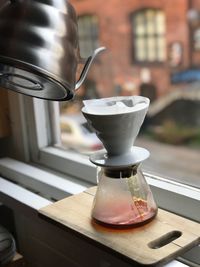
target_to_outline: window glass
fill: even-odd
[[[165,34],[165,17],[162,12],[157,12],[155,19],[156,27],[158,35],[159,34]]]
[[[83,15],[78,17],[78,28],[79,40],[80,52],[82,57],[86,57],[90,56],[94,49],[98,47],[98,20],[96,16],[94,15]]]
[[[150,35],[154,34],[156,31],[155,19],[156,15],[155,15],[153,10],[148,10],[146,13],[146,24],[147,34]]]
[[[125,8],[123,0],[118,0],[106,3],[105,9],[100,0],[91,0],[91,6],[87,0],[71,0],[78,14],[79,38],[81,54],[91,54],[96,47],[102,45],[107,47],[107,51],[99,55],[97,59],[93,64],[84,83],[76,93],[75,97],[72,101],[60,103],[60,120],[62,148],[73,150],[85,156],[103,147],[101,143],[87,125],[81,113],[84,99],[90,99],[117,96],[125,96],[142,95],[149,98],[151,102],[147,115],[135,145],[147,148],[151,154],[150,158],[143,163],[144,170],[182,183],[200,188],[200,166],[199,162],[200,156],[200,99],[199,95],[200,69],[200,59],[196,49],[193,33],[197,32],[200,27],[200,19],[195,25],[188,21],[186,14],[188,10],[188,6],[184,4],[172,12],[170,1],[157,1],[155,6],[155,1],[148,1],[147,7],[139,0],[133,1]],[[61,117],[66,117],[71,126],[62,124]],[[179,2],[174,0],[174,6]],[[81,15],[86,13],[90,16]],[[156,64],[161,62],[164,64]]]
[[[138,57],[138,60],[142,61],[145,60],[146,56],[146,48],[145,50],[146,45],[145,40],[142,36],[141,38],[137,38],[135,45],[136,46],[135,49],[136,52]]]
[[[157,60],[156,59],[157,55],[156,46],[155,39],[153,37],[149,37],[147,41],[148,56],[148,60],[151,61]]]
[[[137,35],[144,35],[146,33],[146,29],[145,25],[144,18],[141,14],[137,14],[139,15],[136,15],[135,20],[135,26],[136,24],[135,30]]]
[[[165,45],[160,45],[159,44],[161,39],[162,44],[165,44],[165,16],[163,12],[159,10],[149,9],[144,9],[137,12],[133,14],[132,19],[133,41],[135,47],[134,54],[134,59],[140,62],[161,62],[165,60]],[[144,42],[143,46],[138,45],[138,39],[142,37]],[[141,57],[141,53],[143,53],[139,51],[143,49],[144,44],[145,46],[145,57]]]
[[[72,134],[73,131],[69,124],[67,122],[63,122],[61,121],[60,126],[61,128],[61,132],[64,133]]]

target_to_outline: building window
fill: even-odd
[[[195,51],[200,51],[200,28],[199,27],[193,31],[193,43],[194,45],[193,46]]]
[[[82,57],[86,57],[90,56],[95,49],[99,46],[98,43],[98,20],[96,16],[92,15],[83,15],[85,16],[80,16],[78,19],[78,23],[79,39],[80,53]]]
[[[183,60],[183,47],[181,43],[177,41],[176,41],[172,43],[171,43],[169,47],[169,63],[170,67],[175,68],[181,65]]]
[[[165,30],[165,16],[163,11],[155,9],[144,9],[146,10],[141,10],[135,13],[132,17],[133,44],[134,48],[134,60],[138,62],[162,62],[165,60],[166,56]]]

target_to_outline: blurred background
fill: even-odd
[[[84,154],[88,154],[102,147],[100,142],[88,127],[81,114],[84,99],[89,99],[116,96],[125,96],[140,95],[148,97],[151,101],[148,113],[136,144],[150,149],[151,155],[149,160],[143,166],[148,170],[200,188],[200,169],[199,165],[200,153],[200,0],[171,0],[167,1],[161,0],[126,0],[125,4],[123,0],[110,0],[106,2],[99,0],[70,0],[75,8],[78,16],[80,54],[83,59],[91,55],[94,49],[100,46],[104,46],[108,49],[98,57],[91,69],[86,81],[77,94],[74,100],[70,102],[64,102],[60,104],[60,122],[62,147],[69,149],[73,149]]]

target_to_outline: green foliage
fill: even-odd
[[[193,128],[186,126],[176,124],[175,122],[171,120],[167,120],[160,126],[153,127],[150,131],[150,136],[151,136],[159,141],[170,144],[178,145],[185,144],[192,144],[200,145],[200,129],[198,128]]]

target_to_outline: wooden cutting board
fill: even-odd
[[[143,226],[124,230],[108,228],[98,225],[91,220],[91,210],[93,198],[95,192],[95,188],[92,188],[84,192],[67,198],[50,205],[39,210],[40,216],[55,223],[61,227],[64,228],[94,244],[95,246],[100,247],[108,252],[113,253],[118,257],[129,263],[134,264],[136,263],[142,266],[161,266],[179,256],[187,250],[200,243],[200,226],[199,224],[163,210],[159,209],[157,217],[149,223]]]

